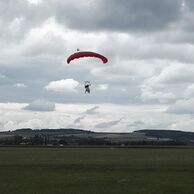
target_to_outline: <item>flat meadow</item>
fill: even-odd
[[[8,147],[0,147],[0,194],[88,194],[194,194],[194,149],[180,148],[118,148],[66,148]]]

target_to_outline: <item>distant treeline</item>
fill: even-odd
[[[188,145],[194,144],[194,132],[188,132],[169,130],[140,130],[133,133],[99,133],[91,131],[84,130],[78,129],[44,129],[34,130],[26,128],[27,129],[20,129],[12,131],[0,132],[0,145],[58,145],[62,146],[69,145],[119,145],[123,146],[138,145],[185,145],[190,144]]]
[[[173,130],[157,130],[146,129],[142,130],[135,131],[138,132],[143,133],[147,136],[156,138],[160,139],[161,138],[166,138],[171,139],[177,141],[181,141],[185,142],[190,141],[194,141],[194,132],[189,132]]]
[[[176,141],[172,140],[166,141],[153,141],[143,140],[119,142],[113,142],[113,141],[102,138],[92,138],[94,137],[83,138],[75,136],[71,136],[67,137],[66,136],[62,137],[51,137],[43,135],[34,135],[33,137],[29,137],[27,138],[22,136],[16,135],[8,138],[1,138],[0,141],[0,145],[53,145],[57,146],[74,145],[118,145],[122,146],[139,145],[185,145],[185,143],[181,141]]]
[[[18,135],[25,136],[29,137],[27,136],[42,135],[62,135],[67,134],[65,135],[70,134],[89,134],[94,133],[94,132],[86,130],[78,129],[67,128],[63,129],[64,128],[58,129],[36,129],[26,128],[22,128],[24,129],[19,129],[11,131],[8,131],[0,132],[0,135]]]

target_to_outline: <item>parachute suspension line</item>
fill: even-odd
[[[85,57],[94,57],[100,59],[104,64],[108,62],[108,59],[104,56],[98,53],[93,52],[89,51],[79,51],[81,50],[77,48],[77,52],[71,55],[67,58],[67,62],[68,64],[72,61],[76,59],[82,58]],[[90,81],[85,81],[84,84],[85,89],[85,93],[89,93],[88,94],[90,93],[90,88],[91,84]]]

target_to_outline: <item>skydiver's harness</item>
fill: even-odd
[[[90,88],[88,87],[92,85],[91,84],[89,81],[85,81],[85,93],[90,93]]]

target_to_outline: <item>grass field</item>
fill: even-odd
[[[194,194],[194,149],[140,149],[136,148],[131,149],[107,148],[0,148],[0,194]]]

